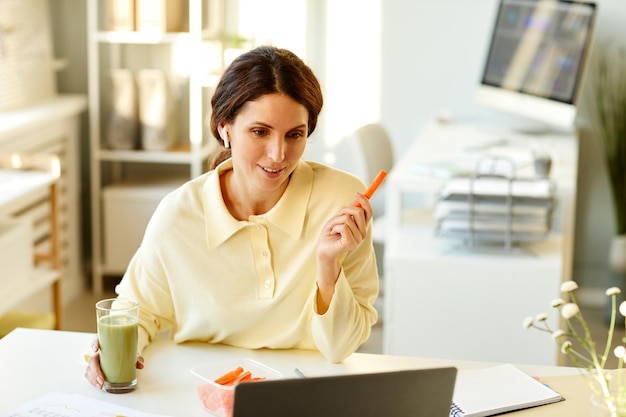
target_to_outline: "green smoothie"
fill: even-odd
[[[110,383],[117,384],[127,383],[136,379],[137,344],[138,328],[138,318],[125,314],[111,314],[99,318],[98,323],[98,334],[100,346],[100,364],[106,381]]]

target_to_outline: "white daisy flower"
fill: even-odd
[[[561,284],[561,292],[570,292],[575,290],[578,289],[578,286],[576,282],[574,281],[566,281]]]
[[[560,307],[565,304],[565,301],[563,299],[559,298],[552,300],[551,305],[553,308],[557,308]]]
[[[567,303],[562,307],[561,312],[561,314],[564,319],[568,320],[572,318],[578,314],[580,310],[579,309],[578,305],[574,303]]]
[[[616,295],[621,293],[621,292],[620,288],[616,287],[612,287],[608,289],[607,289],[605,293],[607,296],[611,296]]]
[[[566,341],[561,345],[561,351],[563,354],[567,354],[571,348],[572,346],[572,344],[570,340]]]
[[[525,318],[523,322],[523,326],[525,329],[529,329],[534,323],[534,318],[530,316],[526,318]]]
[[[561,329],[554,331],[552,334],[553,339],[557,341],[562,337],[565,336],[565,332],[562,330]]]

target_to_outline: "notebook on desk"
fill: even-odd
[[[235,389],[233,417],[315,417],[335,415],[345,417],[379,417],[383,416],[404,417],[449,417],[450,408],[457,371],[454,367],[438,368],[375,373],[303,378],[304,379],[280,379],[238,384]]]
[[[527,408],[545,405],[564,400],[561,395],[525,373],[512,364],[504,364],[491,367],[459,371],[457,378],[450,417],[486,417]]]

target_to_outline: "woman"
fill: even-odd
[[[169,330],[175,342],[198,341],[226,344],[246,348],[317,349],[331,362],[341,361],[356,350],[368,337],[377,317],[373,304],[378,293],[378,279],[370,226],[373,211],[369,200],[362,195],[364,184],[354,176],[316,163],[301,161],[308,136],[314,131],[323,100],[319,83],[310,68],[291,52],[273,47],[260,47],[242,55],[229,66],[218,85],[212,99],[211,129],[227,154],[214,169],[190,181],[164,198],[149,223],[143,241],[116,290],[120,297],[137,299],[141,305],[139,353],[162,332]],[[96,353],[90,361],[85,377],[93,384],[101,388],[103,379]],[[137,367],[144,367],[141,356]]]

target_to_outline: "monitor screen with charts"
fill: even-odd
[[[596,12],[595,3],[561,0],[500,0],[480,83],[477,89],[477,101],[486,106],[547,124],[554,127],[569,130],[573,126],[577,104],[589,55]]]
[[[331,416],[354,417],[449,417],[457,370],[453,367],[436,368],[362,374],[355,374],[294,379],[279,379],[240,384],[235,389],[233,417],[312,417]]]

